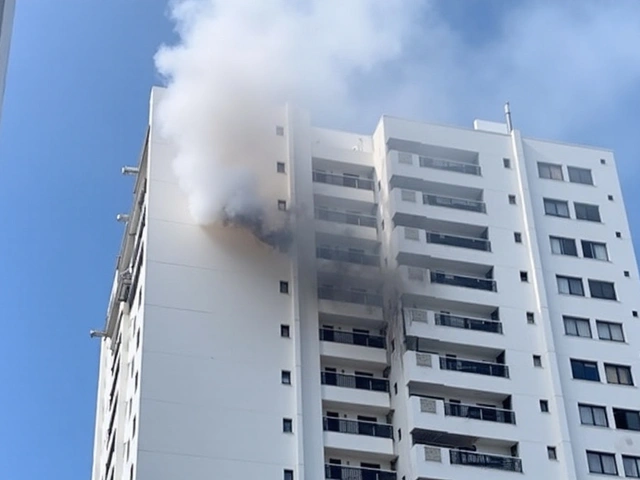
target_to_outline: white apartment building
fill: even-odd
[[[305,113],[286,106],[273,117],[273,149],[254,173],[269,187],[266,202],[275,211],[295,208],[295,244],[289,252],[274,250],[240,230],[222,226],[202,227],[194,222],[171,166],[175,150],[159,132],[154,118],[162,89],[152,90],[149,127],[135,181],[134,196],[117,265],[102,341],[92,480],[325,480],[596,479],[606,475],[640,479],[639,276],[613,154],[610,150],[527,138],[499,123],[476,121],[473,130],[383,117],[371,136],[314,128]]]

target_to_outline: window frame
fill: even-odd
[[[568,237],[563,237],[551,235],[549,237],[551,252],[555,255],[561,255],[578,257],[578,252],[576,243],[575,239]],[[574,253],[568,253],[566,252],[572,248]],[[554,249],[554,241],[558,247],[557,249]],[[572,246],[567,250],[567,245]]]
[[[625,338],[623,324],[618,322],[613,322],[602,320],[596,320],[596,330],[598,334],[598,339],[606,341],[620,342],[624,343],[626,341]],[[619,327],[620,331],[620,339],[614,338],[611,332],[611,326]],[[600,331],[601,326],[607,328],[608,338],[601,336]]]
[[[590,321],[588,318],[572,316],[568,315],[563,315],[563,323],[565,330],[565,335],[583,338],[593,338]],[[581,331],[578,325],[583,324],[587,324],[589,336],[580,334]],[[575,333],[570,332],[567,326],[568,322],[570,325],[570,322],[573,322],[575,326]]]
[[[567,170],[568,178],[569,182],[574,183],[588,185],[594,185],[592,171],[593,170],[580,167],[571,166],[567,166]],[[572,177],[572,173],[577,174],[577,177],[573,176]],[[587,174],[588,178],[584,176]],[[585,181],[586,178],[589,181]]]
[[[603,474],[606,475],[619,476],[618,469],[615,454],[607,452],[594,451],[586,450],[587,460],[589,473]],[[613,464],[615,468],[615,472],[606,472],[604,466],[603,457],[608,457],[609,459],[613,459]],[[591,459],[593,456],[597,457],[598,462],[601,470],[592,470],[592,464]]]
[[[640,431],[640,411],[636,410],[617,408],[613,407],[614,422],[616,429],[631,431]],[[627,414],[634,414],[637,416],[635,424],[636,428],[629,428],[630,423],[627,419]],[[618,416],[615,414],[624,414],[625,418],[625,422],[627,426],[627,428],[618,425]]]
[[[608,251],[607,244],[603,242],[598,242],[587,240],[581,240],[581,245],[583,256],[583,258],[586,258],[603,261],[609,261],[609,256]],[[604,252],[604,258],[601,258],[596,255],[597,248],[601,248]]]
[[[640,478],[640,457],[629,455],[622,455],[623,469],[625,477],[630,478]],[[631,472],[627,470],[627,460],[634,462],[634,467],[635,471]]]
[[[574,209],[577,220],[589,221],[598,223],[602,223],[602,218],[599,209],[599,205],[585,203],[579,202],[574,202]],[[594,207],[597,215],[593,217]],[[592,218],[588,218],[591,216]]]
[[[615,283],[601,280],[593,279],[587,279],[589,288],[590,297],[593,298],[609,300],[617,301],[617,294],[615,288]],[[603,287],[610,286],[611,288],[612,296],[604,296],[605,291]],[[594,289],[598,295],[594,294]],[[600,292],[597,292],[599,288]]]
[[[600,372],[596,361],[577,359],[570,358],[570,364],[572,376],[573,379],[589,381],[596,382],[601,382]],[[592,378],[588,378],[587,372],[594,372],[597,374]],[[582,376],[577,376],[578,368],[579,366],[582,371]],[[588,365],[589,370],[585,369]]]
[[[542,179],[547,179],[559,181],[564,181],[564,174],[562,164],[557,164],[545,162],[537,162],[538,177]],[[555,170],[556,175],[559,171],[559,178],[553,174]],[[545,172],[545,174],[542,173]]]
[[[631,367],[627,365],[614,364],[608,363],[604,363],[605,375],[606,382],[613,385],[634,386],[634,382]],[[626,375],[628,375],[629,383],[622,382],[620,372],[626,372]],[[616,381],[610,381],[610,372],[614,369]]]
[[[584,404],[578,403],[578,408],[581,425],[596,426],[596,427],[609,428],[608,416],[605,406],[588,404]],[[603,415],[604,420],[604,424],[597,423],[596,418],[597,418],[593,411],[600,411]],[[588,411],[589,416],[591,417],[591,421],[586,421],[583,415],[583,411]]]
[[[545,215],[557,217],[562,218],[571,218],[571,215],[569,207],[569,202],[564,200],[549,198],[543,198],[543,202],[544,210]],[[566,215],[563,215],[558,212],[558,207],[559,205],[563,206],[566,210]],[[554,212],[550,212],[547,207],[553,205]]]
[[[582,278],[578,277],[574,277],[563,275],[556,275],[558,293],[568,295],[585,297],[585,293],[584,286]],[[560,285],[563,280],[567,282],[567,291],[563,291]],[[580,293],[575,293],[574,289],[577,285],[576,281],[579,281],[580,285]],[[573,286],[571,285],[573,281]]]

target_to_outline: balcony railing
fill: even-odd
[[[463,359],[440,356],[439,359],[440,369],[446,370],[466,372],[476,374],[509,378],[509,373],[508,366],[503,364],[481,361]]]
[[[491,251],[491,244],[489,240],[478,238],[431,232],[426,231],[426,239],[427,243],[431,243],[458,247],[486,251]]]
[[[435,324],[450,327],[496,333],[502,333],[502,326],[501,322],[493,320],[474,318],[441,313],[435,313]]]
[[[423,193],[423,203],[427,205],[439,206],[464,210],[483,213],[486,213],[486,206],[484,202],[475,200],[458,198],[434,194]]]
[[[452,449],[450,452],[450,463],[454,464],[472,466],[496,469],[517,472],[522,472],[522,464],[520,458],[489,454],[484,454]]]
[[[323,427],[324,431],[371,436],[385,438],[393,438],[393,429],[392,425],[382,424],[356,420],[343,419],[332,417],[323,417]]]
[[[366,190],[374,190],[374,184],[373,180],[369,179],[352,176],[329,173],[314,170],[312,173],[314,182],[330,184]]]
[[[377,226],[377,221],[375,216],[366,215],[358,213],[344,212],[345,211],[333,210],[319,207],[315,209],[315,218],[321,220],[345,224],[376,228]]]
[[[419,156],[419,163],[421,167],[423,167],[453,171],[466,174],[479,175],[481,174],[481,170],[480,166],[472,164],[450,160],[448,159],[439,158],[423,156]]]
[[[491,279],[455,274],[451,274],[443,272],[437,272],[431,271],[430,276],[431,282],[435,283],[458,286],[489,291],[496,291],[497,289],[495,280]]]
[[[362,468],[332,464],[327,464],[325,467],[325,478],[332,480],[396,480],[396,472],[381,470],[376,469]]]
[[[321,299],[339,301],[348,303],[352,303],[371,306],[382,307],[383,305],[383,299],[380,294],[364,292],[353,290],[341,290],[333,288],[323,287],[318,288],[318,298]]]
[[[445,415],[458,417],[475,419],[500,423],[515,424],[515,412],[503,409],[456,403],[445,402],[444,407]]]
[[[354,332],[348,332],[337,330],[320,328],[320,340],[324,341],[363,346],[382,349],[386,348],[385,337]]]
[[[326,259],[362,265],[375,266],[379,266],[380,263],[379,256],[345,249],[322,247],[317,247],[316,252],[316,257]]]
[[[389,392],[389,383],[387,379],[358,375],[348,375],[335,372],[322,371],[321,374],[321,382],[323,385],[334,386],[364,390],[383,392]]]

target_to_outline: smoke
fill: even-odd
[[[320,112],[326,112],[328,108],[347,110],[353,107],[349,100],[354,78],[363,79],[367,72],[401,53],[402,33],[410,20],[413,0],[382,1],[349,0],[348,5],[339,0],[178,0],[172,4],[170,11],[179,39],[176,45],[161,47],[155,57],[156,68],[166,81],[167,89],[158,108],[158,120],[163,134],[176,148],[174,168],[181,187],[187,195],[192,216],[201,225],[220,223],[245,228],[262,241],[272,246],[285,247],[291,240],[287,218],[283,221],[272,197],[276,187],[267,180],[274,171],[278,147],[273,114],[287,102]]]

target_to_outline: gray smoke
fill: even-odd
[[[177,45],[161,47],[155,57],[156,68],[166,81],[167,89],[158,108],[158,120],[163,134],[175,147],[174,169],[183,190],[187,194],[191,215],[201,225],[219,223],[245,228],[263,242],[273,246],[286,247],[292,240],[287,218],[275,209],[274,193],[282,190],[282,186],[272,185],[264,178],[271,178],[278,152],[274,130],[274,112],[288,102],[316,111],[326,112],[328,105],[348,109],[350,83],[353,75],[361,75],[400,52],[400,38],[416,2],[408,0],[383,1],[349,0],[348,8],[342,0],[309,0],[302,2],[286,0],[179,0],[172,3],[171,12],[179,38]]]

